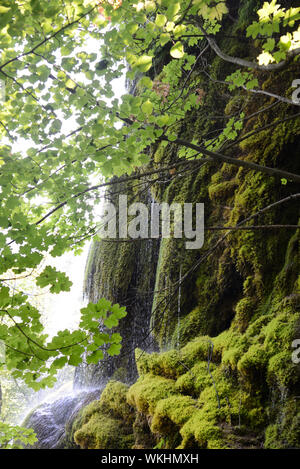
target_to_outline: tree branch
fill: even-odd
[[[198,25],[203,34],[206,38],[210,46],[218,56],[227,62],[233,63],[233,64],[261,71],[267,71],[269,72],[274,71],[278,71],[285,67],[289,61],[300,54],[300,48],[294,49],[286,53],[286,60],[280,62],[275,64],[261,65],[255,62],[253,62],[240,58],[231,56],[222,51],[219,47],[214,39],[209,35],[206,32],[202,25],[198,23]]]
[[[259,94],[277,99],[278,101],[283,102],[290,105],[300,106],[300,103],[298,103],[290,99],[285,97],[268,91],[257,89],[249,89],[244,85],[240,85],[238,86],[248,92],[250,92],[254,94]],[[212,82],[223,84],[228,86],[233,84],[233,82],[213,79],[208,73],[209,72],[205,71],[204,72],[209,78]]]
[[[300,117],[300,113],[299,113],[289,116],[285,117],[285,118],[278,121],[273,122],[253,131],[250,132],[238,139],[227,145],[227,143],[224,148],[227,149],[239,143],[244,140],[245,140],[254,135],[270,128],[276,125],[280,125],[282,123],[295,118]]]
[[[151,175],[162,172],[162,171],[169,170],[181,165],[186,165],[190,163],[194,163],[211,162],[211,159],[203,159],[199,160],[183,161],[172,164],[169,166],[154,170],[153,170],[136,175],[120,178],[116,181],[112,181],[105,183],[103,183],[89,187],[82,191],[78,193],[73,195],[71,198],[64,201],[59,204],[50,211],[43,217],[34,224],[38,225],[58,210],[66,205],[70,199],[74,199],[79,197],[87,193],[98,189],[116,184],[120,184],[124,182],[128,182],[133,180],[140,179],[143,177]]]
[[[13,322],[14,323],[16,327],[25,338],[32,343],[42,350],[49,352],[53,352],[58,351],[65,349],[70,348],[74,346],[79,345],[86,341],[88,337],[85,337],[82,341],[61,347],[52,349],[47,348],[43,346],[28,336],[14,319],[12,315],[6,310],[5,309],[1,309],[0,311],[6,313]]]
[[[215,160],[225,162],[237,166],[267,174],[276,177],[285,178],[295,182],[300,183],[300,175],[281,170],[260,165],[249,161],[233,158],[222,154],[217,152],[214,152],[202,146],[196,145],[181,139],[177,139],[171,142],[166,136],[161,136],[158,140],[165,141],[171,143],[176,144],[190,148],[211,158]]]

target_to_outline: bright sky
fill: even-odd
[[[73,330],[78,326],[80,315],[80,308],[84,307],[83,300],[83,285],[85,266],[88,253],[89,243],[87,243],[81,255],[76,256],[70,252],[65,254],[59,258],[51,258],[46,262],[61,271],[65,272],[73,283],[70,291],[57,294],[50,294],[46,297],[44,314],[45,320],[45,332],[50,335],[54,335],[59,330],[69,329]]]

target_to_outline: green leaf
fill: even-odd
[[[96,364],[101,360],[103,359],[104,355],[102,351],[100,350],[94,351],[91,355],[87,356],[86,360],[88,364]]]
[[[118,326],[119,321],[118,320],[117,318],[112,315],[110,317],[105,320],[104,321],[104,325],[110,329],[112,329],[114,327]]]
[[[171,48],[170,53],[170,54],[173,58],[180,59],[184,56],[185,52],[184,53],[184,48],[182,43],[178,41],[178,42],[174,43],[176,44]]]
[[[274,62],[274,59],[272,55],[268,52],[262,52],[258,57],[258,61],[260,65],[268,65],[270,63]]]
[[[267,51],[272,52],[270,51],[274,50],[275,46],[275,39],[271,38],[269,38],[267,42],[263,45],[263,48]]]
[[[70,366],[78,366],[82,361],[82,359],[80,355],[76,354],[72,354],[69,358],[68,363]]]
[[[62,122],[58,119],[55,119],[52,123],[50,129],[50,130],[52,133],[56,133],[60,132],[62,126]]]
[[[171,40],[171,35],[168,33],[162,33],[160,36],[160,44],[162,47],[166,44]]]
[[[147,154],[142,154],[142,152],[139,156],[138,160],[140,164],[144,165],[149,163],[150,159],[150,156]]]
[[[143,76],[139,82],[140,85],[150,89],[152,89],[153,83],[151,79],[149,77],[145,76],[144,77]]]
[[[56,368],[61,369],[59,368],[63,368],[68,361],[67,357],[62,357],[60,358],[59,358],[55,360],[54,361],[52,365]]]
[[[6,7],[2,5],[1,7],[0,5],[0,14],[4,14],[8,12],[11,8],[10,7]]]
[[[51,284],[50,293],[59,293],[62,291],[70,291],[71,285],[72,287],[72,282],[68,278],[65,273],[57,271],[56,268],[50,266],[46,266],[43,272],[36,278],[36,282],[37,286],[43,288]]]
[[[143,103],[141,108],[143,113],[149,116],[150,115],[152,114],[153,110],[153,104],[148,100]]]
[[[158,125],[162,127],[169,124],[170,120],[170,116],[166,114],[163,115],[159,116],[158,116],[156,121]]]
[[[135,69],[136,69],[141,72],[146,72],[151,68],[152,64],[153,57],[148,55],[143,55],[135,60],[132,64],[132,68]]]
[[[258,87],[259,84],[257,79],[255,79],[257,78],[253,79],[247,82],[246,86],[247,90],[253,89]]]
[[[168,20],[173,20],[175,15],[177,15],[179,12],[181,7],[180,2],[177,2],[173,0],[168,7],[167,12],[167,16]]]
[[[107,353],[111,356],[119,355],[121,349],[121,345],[119,344],[113,344],[108,348]]]
[[[159,14],[157,15],[156,16],[155,23],[158,27],[162,27],[166,24],[167,20],[167,17],[165,15]]]

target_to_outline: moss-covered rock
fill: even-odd
[[[127,449],[132,447],[134,442],[133,429],[134,416],[133,409],[128,405],[126,397],[128,388],[125,384],[115,381],[110,381],[107,385],[98,401],[94,401],[82,409],[74,423],[72,430],[76,444],[83,449]]]
[[[155,408],[159,401],[166,397],[176,394],[175,382],[173,380],[158,376],[149,373],[141,376],[130,388],[127,397],[128,403],[142,413],[146,415],[153,415]]]

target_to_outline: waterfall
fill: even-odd
[[[137,376],[135,360],[135,348],[151,351],[157,348],[150,333],[150,325],[156,270],[159,248],[159,240],[148,238],[130,242],[99,241],[94,242],[90,250],[85,276],[86,282],[84,290],[88,301],[96,302],[102,297],[126,307],[127,313],[126,317],[113,332],[118,332],[122,338],[122,346],[121,353],[117,356],[111,357],[106,355],[97,365],[88,365],[82,364],[76,369],[75,378],[75,387],[97,386],[99,382],[106,382],[113,377],[129,384],[133,382]],[[150,189],[146,189],[140,200],[151,209],[152,203]],[[126,193],[131,189],[121,184],[115,186],[115,193]]]
[[[62,448],[65,444],[66,432],[66,428],[70,426],[81,408],[93,400],[99,398],[101,391],[101,383],[95,388],[86,389],[82,388],[78,389],[73,389],[73,379],[70,379],[74,374],[71,367],[67,366],[58,373],[58,382],[55,390],[42,390],[33,395],[32,401],[36,403],[34,408],[26,411],[28,414],[24,421],[24,413],[19,418],[19,424],[28,428],[33,428],[38,437],[38,441],[33,448],[44,449]],[[67,327],[72,330],[76,328],[79,321],[79,312],[83,304],[81,289],[86,253],[86,248],[82,255],[76,257],[66,254],[59,259],[54,261],[50,260],[51,264],[63,271],[69,276],[73,283],[71,291],[66,293],[64,292],[48,299],[46,303],[46,314],[44,311],[45,327],[50,336],[56,333],[58,323],[61,327]]]
[[[67,429],[71,427],[73,422],[81,408],[85,406],[94,400],[99,398],[101,393],[101,389],[79,390],[75,391],[71,389],[67,390],[64,384],[58,391],[48,395],[42,403],[28,415],[22,426],[33,429],[37,435],[39,441],[33,445],[33,449],[61,449],[73,443],[67,441]],[[72,381],[69,385],[73,386]]]

